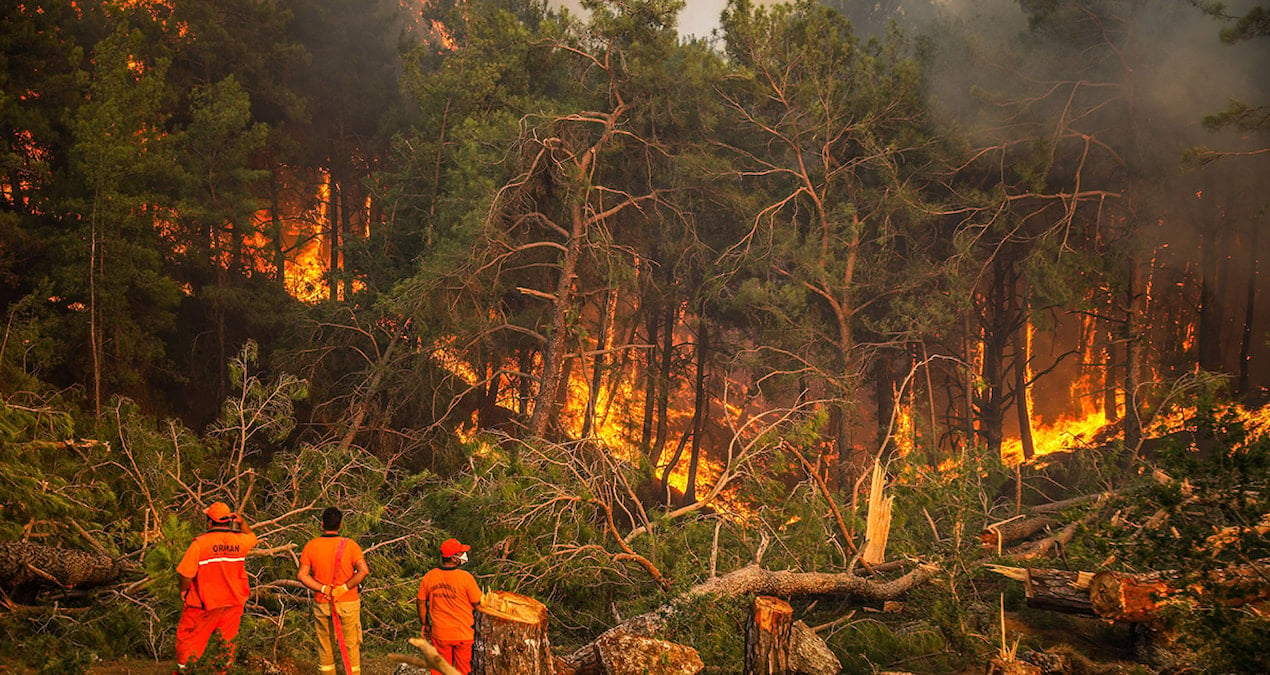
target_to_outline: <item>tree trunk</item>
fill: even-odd
[[[606,355],[611,327],[611,317],[617,301],[617,293],[615,289],[609,289],[604,295],[604,301],[600,311],[600,321],[597,335],[589,389],[582,429],[580,434],[581,438],[588,438],[593,433],[606,362]]]
[[[674,347],[674,333],[676,314],[676,306],[671,300],[667,299],[662,322],[662,337],[661,362],[658,382],[660,387],[657,402],[657,423],[654,447],[650,456],[655,460],[659,459],[664,451],[668,433],[668,414]]]
[[[1007,567],[988,564],[987,569],[1024,583],[1028,607],[1081,615],[1095,616],[1089,593],[1089,584],[1094,574],[1086,572],[1052,569]]]
[[[28,603],[33,601],[41,588],[55,588],[63,590],[101,586],[115,582],[129,569],[124,563],[104,554],[56,547],[22,541],[14,542],[0,542],[0,589],[19,602]]]
[[[1103,406],[1105,418],[1109,423],[1119,420],[1119,408],[1117,404],[1117,375],[1118,351],[1116,347],[1117,341],[1117,332],[1109,320],[1105,320],[1107,345],[1105,351]]]
[[[721,576],[712,578],[691,588],[656,610],[631,618],[605,632],[596,642],[612,632],[650,637],[661,633],[665,628],[668,620],[686,606],[704,596],[738,597],[748,595],[770,595],[786,597],[810,595],[825,595],[848,596],[874,601],[893,599],[932,578],[937,569],[933,566],[923,565],[899,578],[885,582],[876,582],[857,576],[851,572],[833,573],[778,571],[766,570],[754,564]],[[598,666],[594,642],[577,650],[561,661],[579,673],[595,672]]]
[[[1005,272],[1003,268],[1006,263],[994,259],[992,285],[985,299],[987,319],[984,326],[983,375],[986,390],[982,395],[980,409],[980,433],[986,445],[989,457],[999,461],[1001,456],[1004,413],[1004,347],[1009,334],[1006,326],[1004,302]]]
[[[987,551],[1000,551],[1004,546],[1020,540],[1026,539],[1060,524],[1057,520],[1045,517],[1035,517],[1033,518],[1018,518],[999,525],[990,526],[980,532],[979,537],[983,548]]]
[[[509,673],[524,675],[553,675],[554,671],[547,630],[547,609],[543,604],[529,597],[508,592],[495,591],[487,594],[475,613],[475,639],[473,649],[472,672],[476,675],[503,675]]]
[[[1123,326],[1123,336],[1125,360],[1124,391],[1124,416],[1122,424],[1126,448],[1130,449],[1136,456],[1141,440],[1141,423],[1138,411],[1137,387],[1138,383],[1138,350],[1134,317],[1136,312],[1139,275],[1136,257],[1131,250],[1128,254],[1128,273],[1125,310]],[[1130,227],[1130,235],[1134,228]]]
[[[649,306],[645,308],[645,321],[648,347],[647,352],[646,366],[644,374],[644,387],[643,418],[641,430],[641,446],[645,456],[654,462],[657,458],[651,453],[654,447],[653,440],[653,427],[657,389],[656,346],[658,339],[658,324],[657,315],[653,307]]]
[[[1118,621],[1134,623],[1151,621],[1158,616],[1160,603],[1172,592],[1160,572],[1138,575],[1104,571],[1094,575],[1090,582],[1089,593],[1094,611],[1100,616]]]
[[[286,264],[284,235],[280,212],[280,200],[279,196],[280,188],[278,181],[278,165],[272,165],[270,172],[269,196],[270,208],[270,229],[271,245],[276,282],[279,289],[285,292],[286,288]]]
[[[1028,333],[1031,324],[1027,316],[1027,300],[1022,299],[1020,311],[1023,318],[1022,324],[1013,334],[1015,385],[1015,406],[1018,418],[1019,430],[1023,461],[1031,460],[1035,454],[1031,423],[1031,413],[1028,392],[1030,376],[1028,365],[1030,357],[1030,337]]]
[[[340,187],[333,170],[328,176],[328,211],[327,215],[328,233],[328,289],[329,301],[333,303],[338,301],[339,292],[338,273],[339,267],[340,245],[338,195]]]
[[[695,413],[693,419],[692,442],[684,500],[687,505],[697,502],[695,485],[700,461],[701,441],[709,413],[709,399],[706,388],[706,376],[709,353],[708,323],[705,314],[704,301],[700,309],[697,354],[697,367],[695,393]]]
[[[823,639],[802,621],[795,621],[791,628],[790,666],[792,671],[801,675],[837,675],[842,669],[841,662],[828,646]]]
[[[1255,307],[1259,277],[1259,228],[1255,219],[1250,225],[1250,234],[1247,253],[1246,301],[1238,368],[1237,393],[1242,395],[1248,392],[1250,375],[1249,370],[1253,337],[1253,325],[1255,317]]]
[[[614,634],[597,641],[596,646],[597,655],[604,675],[696,675],[704,670],[704,664],[698,652],[693,648],[661,640],[625,634]]]
[[[790,672],[790,636],[792,624],[792,609],[787,602],[771,596],[757,596],[754,600],[745,634],[745,658],[744,675],[783,675]]]

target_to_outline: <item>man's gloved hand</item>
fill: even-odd
[[[330,596],[338,600],[341,597],[350,589],[344,584],[340,584],[332,588]]]

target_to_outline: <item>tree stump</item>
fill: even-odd
[[[696,675],[704,670],[704,664],[697,651],[693,648],[661,640],[625,634],[613,634],[596,641],[596,646],[603,673],[607,675]]]
[[[521,675],[553,675],[554,668],[547,631],[547,609],[543,604],[529,597],[509,592],[494,591],[485,595],[481,605],[476,608],[472,671],[476,675],[502,675],[510,673]]]
[[[792,627],[792,609],[788,603],[778,598],[760,595],[755,598],[746,631],[744,675],[776,675],[790,673],[790,639]]]

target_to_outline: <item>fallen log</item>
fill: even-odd
[[[1048,517],[1035,517],[1031,518],[1019,518],[991,525],[980,532],[979,537],[982,546],[985,551],[1000,553],[1005,546],[1026,539],[1055,527],[1059,525],[1059,521]]]
[[[32,602],[41,588],[56,588],[62,590],[97,587],[114,583],[132,567],[106,554],[50,546],[23,541],[13,542],[0,542],[0,589],[19,602]]]
[[[988,564],[987,569],[1024,583],[1028,607],[1066,613],[1093,616],[1097,615],[1091,603],[1089,588],[1094,573],[1053,569],[1008,567]]]
[[[542,603],[526,596],[500,590],[486,593],[481,603],[475,610],[475,637],[472,660],[472,672],[478,675],[502,675],[510,672],[525,675],[553,675],[553,660],[547,633],[547,609]]]
[[[775,675],[790,671],[790,638],[793,610],[787,602],[778,598],[760,595],[754,598],[745,632],[744,663],[744,675]]]
[[[882,601],[896,598],[931,579],[938,569],[935,565],[921,564],[901,577],[890,581],[880,582],[860,577],[851,572],[829,573],[781,571],[767,570],[753,564],[721,576],[712,578],[691,588],[657,609],[624,621],[601,634],[597,640],[614,633],[654,638],[664,630],[667,622],[683,606],[703,596],[739,597],[749,595],[768,595],[782,597],[813,595],[849,596],[871,601]],[[559,672],[583,674],[598,672],[599,664],[594,641],[557,660]]]
[[[705,666],[698,652],[690,647],[661,640],[630,635],[615,635],[597,641],[596,648],[602,671],[606,675],[696,675],[704,670]]]
[[[1090,582],[1089,593],[1093,610],[1100,616],[1118,621],[1133,623],[1149,622],[1158,616],[1162,602],[1175,592],[1164,580],[1162,573],[1132,574],[1104,571],[1096,574]]]
[[[1165,605],[1174,597],[1187,594],[1203,603],[1216,604],[1232,607],[1245,605],[1270,598],[1270,559],[1263,559],[1248,565],[1236,566],[1209,571],[1200,582],[1193,577],[1172,571],[1137,574],[1114,572],[1099,572],[1090,581],[1090,593],[1093,609],[1101,616],[1119,621],[1134,623],[1152,622],[1159,618]]]

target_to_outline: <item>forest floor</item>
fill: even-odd
[[[1006,612],[1007,637],[1012,647],[1017,639],[1021,644],[1020,650],[1031,649],[1076,653],[1102,667],[1089,672],[1134,672],[1132,637],[1127,626],[1112,624],[1099,619],[1060,614],[1038,610],[1026,610],[1020,613]],[[175,662],[137,659],[104,661],[90,666],[87,672],[91,675],[169,675],[175,672]],[[385,654],[364,654],[362,661],[362,672],[366,675],[391,675],[397,665]],[[318,675],[316,661],[302,659],[287,660],[274,664],[284,675]],[[33,675],[36,671],[28,669],[15,669],[0,663],[0,675]],[[977,675],[983,672],[983,664],[967,669],[964,673]],[[925,672],[916,664],[908,664],[914,673]]]

